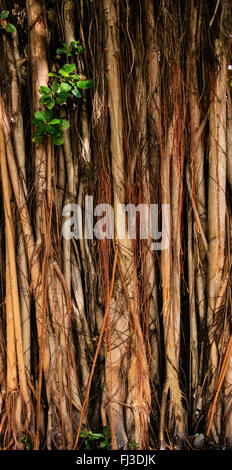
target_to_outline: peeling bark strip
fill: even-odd
[[[214,338],[215,334],[215,316],[217,312],[218,299],[223,300],[222,286],[227,277],[227,265],[225,261],[226,249],[226,215],[227,211],[226,204],[226,101],[227,79],[227,64],[222,41],[217,38],[215,46],[215,51],[218,62],[218,69],[215,84],[210,113],[210,144],[209,167],[208,211],[208,232],[209,242],[208,265],[208,310],[207,319],[210,338],[210,371],[211,375],[210,380],[209,390],[211,394],[215,393],[215,384],[219,362],[219,355],[218,346]],[[214,437],[217,442],[220,431],[220,424],[215,424],[213,431]],[[220,404],[218,414],[220,417]]]
[[[171,223],[171,235],[172,243],[169,249],[162,252],[162,276],[163,298],[163,312],[164,340],[166,360],[166,377],[162,395],[160,429],[160,447],[165,449],[164,426],[165,426],[164,419],[168,395],[170,391],[169,418],[169,423],[179,446],[184,438],[186,422],[185,411],[183,407],[179,378],[180,342],[180,318],[181,312],[180,293],[181,271],[181,219],[183,199],[183,186],[182,188],[183,174],[184,125],[185,111],[184,104],[182,101],[182,121],[179,114],[180,110],[179,104],[181,102],[179,94],[181,77],[179,69],[176,69],[176,76],[179,83],[173,84],[173,116],[168,131],[167,143],[165,141],[165,154],[162,163],[161,171],[162,181],[162,203],[171,203],[171,210],[172,214]]]
[[[202,364],[200,361],[204,352],[197,329],[197,319],[199,315],[200,328],[203,332],[206,318],[206,274],[207,270],[206,261],[206,256],[208,249],[208,243],[206,239],[206,220],[207,216],[205,190],[205,163],[204,132],[207,116],[202,117],[201,110],[200,96],[197,72],[201,22],[202,20],[202,5],[198,11],[193,2],[191,3],[191,20],[190,29],[191,39],[189,47],[189,96],[191,136],[190,155],[189,165],[187,171],[187,182],[191,203],[188,208],[189,226],[188,244],[189,266],[190,324],[190,344],[191,376],[191,383],[193,399],[192,403],[193,417],[192,415],[193,423],[197,415],[198,404],[201,399],[201,389],[200,384],[202,372]],[[194,241],[192,240],[192,229],[195,233]]]
[[[232,225],[231,195],[232,181],[232,73],[227,66],[231,63],[232,5],[230,0],[160,0],[128,1],[110,0],[21,0],[17,2],[0,0],[0,212],[2,230],[0,234],[0,306],[0,449],[96,449],[168,449],[190,448],[195,447],[199,430],[206,430],[206,439],[232,447],[231,229]],[[54,146],[49,136],[38,145],[30,141],[34,131],[31,121],[35,111],[45,109],[40,100],[39,87],[64,78],[58,71],[67,63],[76,65],[76,73],[94,80],[92,89],[81,90],[82,98],[69,97],[64,105],[55,108],[57,117],[65,118],[71,124],[60,147]],[[104,203],[113,206],[114,238],[100,240],[96,237],[67,240],[62,235],[62,211],[66,204],[78,205],[81,214],[88,213],[90,200],[95,208]],[[170,245],[163,251],[152,250],[152,229],[145,241],[138,236],[143,223],[137,210],[134,240],[128,239],[129,226],[120,240],[119,225],[124,223],[124,213],[119,209],[121,205],[155,204],[160,210],[163,204],[170,205]],[[66,44],[70,51],[72,41],[80,41],[78,51],[66,54]],[[82,216],[83,235],[88,233],[88,217]],[[104,232],[104,214],[100,214],[97,224]],[[9,19],[17,31],[11,33],[5,28]],[[161,209],[157,230],[163,232]],[[58,72],[58,77],[49,78],[49,72]]]
[[[216,40],[216,53],[219,63],[219,68],[216,80],[214,93],[212,99],[210,114],[210,144],[209,167],[209,182],[208,205],[208,227],[209,245],[208,268],[208,301],[209,305],[208,312],[208,326],[212,327],[213,318],[215,311],[215,306],[222,282],[225,275],[225,245],[226,223],[226,101],[227,79],[226,71],[227,67],[227,63],[223,46],[220,40]]]
[[[7,260],[9,268],[8,273],[8,289],[7,293],[9,297],[7,306],[8,308],[8,320],[11,323],[9,308],[10,306],[12,309],[11,315],[13,315],[12,321],[14,330],[9,331],[10,326],[8,323],[8,329],[11,343],[10,352],[13,356],[13,368],[14,366],[14,358],[15,354],[14,349],[14,343],[13,341],[15,338],[18,371],[18,377],[21,395],[26,409],[26,418],[23,424],[27,430],[29,425],[32,411],[31,406],[31,401],[27,383],[25,366],[23,354],[23,345],[20,312],[19,294],[18,289],[16,263],[15,240],[14,236],[13,223],[10,201],[11,194],[10,191],[10,184],[8,172],[3,128],[2,99],[0,94],[0,149],[1,157],[0,161],[1,167],[1,178],[3,194],[5,221],[5,229],[7,245]]]

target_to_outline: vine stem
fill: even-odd
[[[208,416],[207,415],[208,424],[206,434],[206,439],[210,438],[209,437],[212,426],[213,420],[215,414],[217,401],[226,373],[229,363],[231,357],[232,347],[232,336],[231,336],[223,362],[221,369],[220,375],[218,381],[217,389],[212,403],[209,409]]]

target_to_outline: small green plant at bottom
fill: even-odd
[[[132,440],[129,441],[129,449],[132,450],[138,450],[139,448],[139,444],[137,442],[132,439]]]
[[[32,438],[31,438],[30,434],[26,433],[25,432],[23,436],[20,440],[20,442],[24,444],[24,450],[32,450],[33,446]]]
[[[103,429],[103,435],[102,440],[100,446],[102,448],[104,448],[109,449],[110,445],[110,435],[109,428],[108,426],[104,426]]]
[[[97,447],[101,449],[105,448],[109,448],[110,444],[110,438],[108,425],[103,428],[103,433],[95,433],[91,431],[91,430],[87,428],[86,424],[83,424],[81,429],[80,436],[83,440],[84,446],[86,450],[89,450]]]

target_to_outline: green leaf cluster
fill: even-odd
[[[12,33],[17,30],[16,29],[15,26],[10,23],[9,23],[6,21],[9,15],[9,11],[3,11],[0,15],[0,30],[4,30],[9,33]]]
[[[79,74],[75,72],[76,68],[76,64],[66,64],[56,73],[49,73],[49,77],[53,77],[53,82],[51,88],[46,90],[39,90],[42,95],[40,102],[47,105],[48,102],[50,109],[57,104],[62,104],[66,103],[68,98],[69,98],[73,95],[77,98],[82,98],[81,90],[91,88],[93,83],[93,79],[85,79]]]
[[[24,433],[24,435],[20,440],[20,442],[24,444],[25,448],[25,450],[32,450],[33,446],[33,444],[30,434]]]
[[[89,450],[95,448],[96,446],[99,448],[109,448],[110,444],[110,437],[108,425],[103,428],[103,433],[95,433],[90,430],[88,430],[86,425],[84,423],[81,430],[80,435],[80,436],[83,440],[85,449]]]
[[[80,41],[71,41],[69,47],[67,44],[63,43],[61,43],[61,47],[56,50],[56,53],[59,55],[65,55],[69,57],[70,57],[75,54],[79,55],[83,54],[84,50],[83,44],[82,46],[80,43]]]
[[[36,125],[37,128],[35,133],[33,139],[32,139],[34,143],[40,143],[45,135],[49,135],[54,145],[62,145],[64,141],[63,136],[63,131],[69,128],[69,122],[63,119],[53,118],[53,110],[47,109],[46,108],[45,112],[40,111],[36,111],[32,122]]]
[[[35,117],[33,121],[36,127],[36,131],[32,140],[36,143],[40,143],[45,135],[50,135],[52,142],[56,145],[63,145],[63,131],[69,127],[69,123],[63,119],[56,118],[53,114],[53,110],[60,106],[67,104],[68,99],[74,96],[76,98],[81,98],[82,96],[81,90],[92,88],[93,79],[87,79],[76,72],[76,64],[64,64],[57,73],[50,72],[48,75],[50,78],[50,83],[46,86],[40,86],[39,93],[41,94],[40,103],[45,107],[45,112],[39,111],[35,111]],[[79,41],[73,41],[69,47],[62,43],[63,48],[66,52],[74,48],[80,55],[81,51]]]
[[[137,450],[139,449],[139,445],[136,441],[132,439],[132,440],[129,441],[129,449],[133,450]]]

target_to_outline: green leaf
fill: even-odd
[[[58,72],[58,73],[63,72],[70,73],[69,70],[69,66],[70,65],[67,64],[63,65],[63,66]]]
[[[7,19],[9,15],[9,11],[4,11],[0,14],[0,18],[3,20]]]
[[[68,53],[68,49],[63,48],[59,48],[56,50],[56,54],[60,55],[65,54],[66,54]]]
[[[50,77],[54,77],[59,78],[59,76],[55,73],[49,72],[48,75]]]
[[[76,69],[76,65],[74,64],[67,64],[63,66],[63,69],[70,74],[71,73]]]
[[[35,118],[39,121],[45,122],[46,124],[46,117],[44,113],[38,110],[38,112],[37,110],[34,114]]]
[[[43,94],[47,95],[51,95],[51,89],[49,87],[45,86],[40,86],[39,91],[39,93],[43,95]]]
[[[36,119],[33,119],[32,122],[35,126],[40,127],[40,126],[44,126],[43,122]]]
[[[77,98],[81,98],[82,96],[81,92],[77,89],[79,88],[77,88],[76,87],[72,89],[72,94]]]
[[[46,104],[50,102],[52,98],[48,95],[42,95],[42,96],[39,101],[41,104]]]
[[[34,136],[32,140],[34,143],[40,143],[43,139],[43,135],[39,136]]]
[[[60,74],[66,76],[68,76],[75,70],[76,66],[75,64],[65,64],[59,71]]]
[[[100,433],[93,433],[92,436],[93,439],[97,439],[104,438],[104,435]]]
[[[76,85],[77,85],[78,88],[83,89],[88,89],[92,87],[93,81],[92,79],[87,79],[89,80],[84,80],[78,81]]]
[[[70,126],[69,122],[63,119],[61,121],[60,119],[60,124],[59,129],[63,131],[64,130],[68,129]]]
[[[80,79],[80,75],[78,74],[72,74],[71,77],[71,79],[78,80]]]
[[[53,119],[47,124],[51,125],[55,125],[60,124],[61,120],[59,119],[55,119],[57,118]]]
[[[81,42],[79,41],[71,41],[70,44],[71,47],[73,47],[79,44]]]
[[[39,126],[36,131],[34,135],[35,136],[40,136],[46,134],[47,130],[47,126],[43,125],[44,126]]]
[[[5,31],[6,29],[6,32],[8,32],[12,33],[16,31],[16,30],[15,26],[9,23],[6,25]]]
[[[56,132],[56,127],[53,125],[48,125],[46,128],[46,133],[50,135],[54,135]]]
[[[55,105],[55,101],[53,98],[51,99],[50,100],[47,104],[47,108],[50,110],[52,110]]]
[[[55,80],[52,84],[52,89],[53,93],[57,93],[57,92],[59,88],[59,83],[56,81]]]
[[[101,448],[105,448],[108,444],[108,443],[109,442],[105,441],[101,443]]]
[[[70,74],[66,72],[61,69],[60,71],[59,69],[59,74],[60,74],[65,77],[68,78],[69,78],[69,76]]]
[[[61,83],[60,87],[61,91],[66,93],[70,91],[71,90],[71,86],[67,83],[63,82],[64,83]]]
[[[79,55],[83,54],[84,52],[84,47],[81,45],[77,47],[77,51]]]
[[[60,93],[57,95],[56,102],[58,104],[62,104],[66,103],[67,99],[71,96],[70,93]]]
[[[58,145],[58,146],[63,144],[64,142],[64,140],[62,136],[59,136],[53,135],[52,134],[51,139],[54,145]]]
[[[53,110],[46,109],[45,112],[46,120],[47,122],[51,121],[53,114]]]

